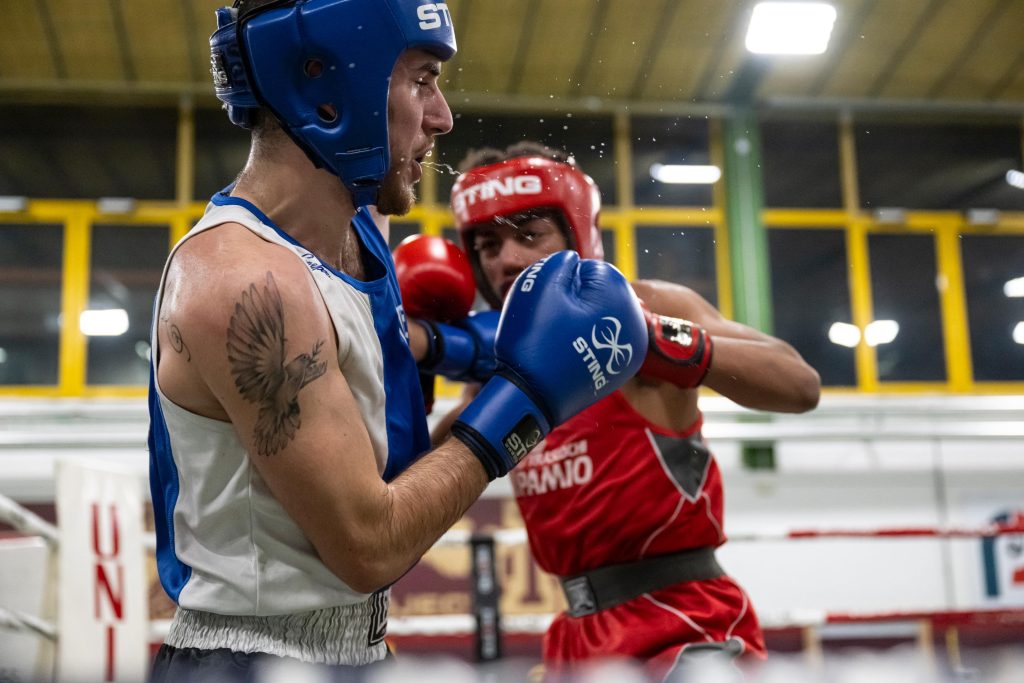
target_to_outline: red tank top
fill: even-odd
[[[618,564],[701,546],[718,546],[726,540],[723,529],[723,498],[720,471],[700,435],[701,417],[685,432],[677,433],[652,424],[636,411],[620,392],[616,392],[554,429],[511,474],[511,482],[528,532],[532,552],[542,570],[565,577],[610,564]]]

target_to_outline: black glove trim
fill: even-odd
[[[490,481],[507,473],[502,460],[494,451],[487,440],[475,429],[457,419],[451,428],[452,434],[466,445],[482,464]]]
[[[429,373],[433,369],[439,364],[444,357],[444,339],[435,323],[431,321],[423,319],[413,319],[413,322],[418,324],[425,330],[427,339],[427,350],[423,359],[416,363],[420,369]]]

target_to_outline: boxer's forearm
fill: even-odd
[[[409,570],[465,512],[487,486],[488,478],[480,462],[465,445],[456,439],[450,438],[438,448],[424,456],[384,488],[383,497],[358,526],[362,531],[358,544],[358,560],[349,562],[347,574],[350,585],[357,590],[369,592],[391,584]]]

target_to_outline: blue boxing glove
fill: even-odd
[[[426,355],[418,364],[420,370],[430,374],[441,375],[449,379],[466,382],[485,382],[492,377],[496,369],[495,350],[495,337],[500,315],[499,311],[483,311],[471,315],[452,325],[419,319],[415,321],[424,327],[427,333],[428,347]]]
[[[491,479],[508,473],[549,431],[580,411],[617,390],[638,371],[647,353],[648,333],[642,306],[624,276],[609,262],[581,259],[576,252],[562,251],[539,260],[518,276],[504,304],[495,342],[497,371],[452,426],[452,434],[464,442],[480,459]]]

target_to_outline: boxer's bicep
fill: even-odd
[[[203,338],[210,340],[199,356],[205,378],[260,476],[276,500],[299,527],[329,569],[357,591],[366,589],[361,566],[384,511],[385,489],[365,422],[337,359],[337,338],[324,302],[302,264],[289,257],[274,261],[247,262],[244,269],[226,272],[201,313]]]

